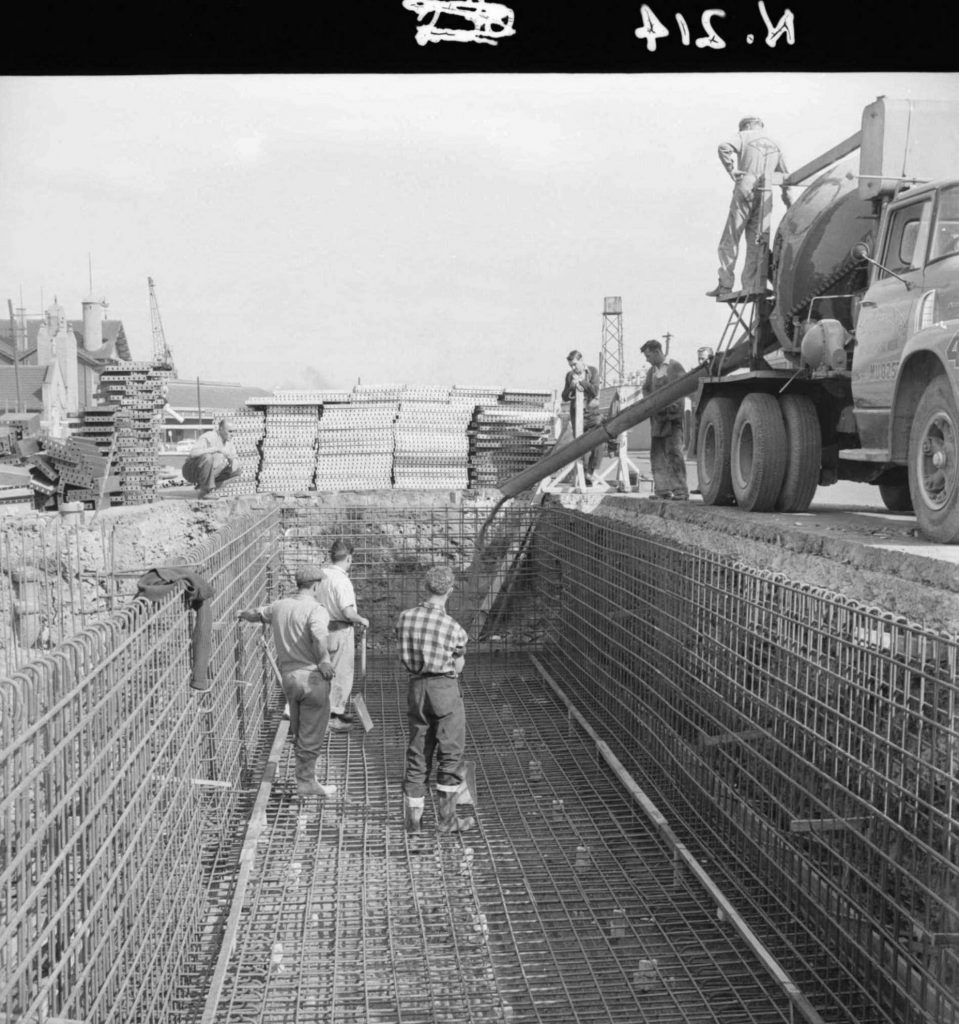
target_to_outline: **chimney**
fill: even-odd
[[[92,296],[82,301],[84,349],[88,351],[95,351],[103,346],[103,322],[105,310],[108,304],[104,298],[97,299]]]

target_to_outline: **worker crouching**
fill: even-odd
[[[182,474],[187,482],[194,484],[200,499],[206,499],[229,480],[236,478],[242,473],[234,443],[231,438],[232,425],[228,419],[220,419],[215,430],[207,431],[198,438],[183,465]]]

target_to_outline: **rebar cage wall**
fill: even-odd
[[[630,524],[549,508],[537,526],[534,555],[541,589],[557,597],[548,667],[642,779],[658,779],[658,796],[697,845],[763,921],[770,942],[811,992],[827,990],[849,1021],[959,1022],[959,641],[855,602],[699,551],[651,540]]]
[[[254,771],[253,763],[269,702],[279,699],[267,682],[256,634],[233,627],[237,611],[264,600],[278,547],[277,512],[240,517],[212,540],[189,553],[185,564],[215,582],[210,689],[191,689],[191,613],[177,591],[156,605],[136,598],[125,610],[85,630],[0,684],[0,1020],[66,1019],[93,1022],[154,1022],[191,1020],[196,993],[190,981],[204,973],[204,957],[215,956],[218,940],[216,907],[208,901],[216,863],[232,855],[221,848],[242,831],[242,797]]]

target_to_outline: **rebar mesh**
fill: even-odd
[[[930,1019],[951,1024],[959,1019],[959,691],[956,679],[958,640],[790,580],[647,538],[628,526],[550,509],[537,526],[535,555],[542,585],[557,595],[555,646],[543,659],[559,679],[582,695],[583,708],[676,819],[684,836],[749,903],[757,926],[803,984],[824,994],[838,1019],[900,1023]]]

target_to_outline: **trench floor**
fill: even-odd
[[[749,1024],[792,1020],[788,1001],[737,933],[720,919],[705,892],[684,873],[677,874],[664,842],[524,655],[472,655],[463,681],[469,730],[468,754],[476,766],[476,828],[460,835],[437,837],[430,797],[419,836],[407,836],[403,828],[401,787],[405,745],[405,678],[394,659],[371,658],[363,692],[376,728],[331,734],[317,776],[340,787],[334,799],[301,801],[295,797],[291,743],[287,742],[274,780],[233,947],[217,1002],[215,1021],[230,1024],[297,1022],[340,1024],[465,1024],[469,1022],[624,1022]]]

